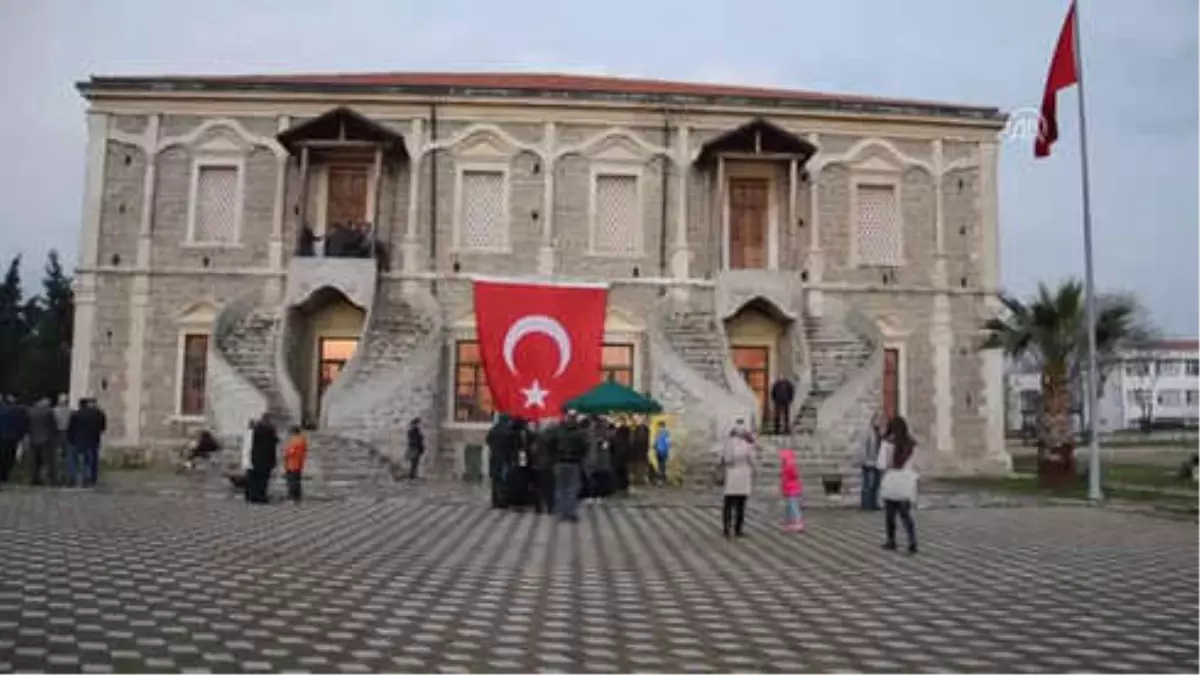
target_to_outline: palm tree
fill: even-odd
[[[1054,289],[1040,283],[1037,293],[1028,302],[1007,294],[999,295],[1007,315],[989,320],[983,325],[987,335],[981,347],[985,349],[1003,349],[1011,358],[1034,358],[1042,370],[1042,392],[1038,436],[1039,472],[1046,476],[1049,461],[1057,465],[1062,478],[1073,473],[1073,457],[1075,442],[1071,421],[1072,382],[1080,378],[1086,368],[1087,332],[1083,284],[1077,280],[1067,280]],[[1102,372],[1116,364],[1120,351],[1149,337],[1151,332],[1146,326],[1143,310],[1135,297],[1127,294],[1107,294],[1097,298],[1096,344],[1098,361]]]

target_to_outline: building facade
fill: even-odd
[[[1107,433],[1141,428],[1145,425],[1194,428],[1200,424],[1200,339],[1166,339],[1153,342],[1139,349],[1122,353],[1118,362],[1109,369],[1098,400],[1098,426],[1100,431]],[[1020,430],[1035,421],[1040,401],[1040,375],[1022,369],[1008,374],[1009,403],[1008,424],[1010,432]]]
[[[473,336],[472,275],[609,282],[603,374],[654,395],[675,415],[684,455],[703,465],[712,442],[735,418],[762,419],[771,382],[786,377],[797,384],[793,435],[772,441],[796,446],[814,471],[854,473],[854,443],[875,408],[906,416],[923,448],[921,463],[936,472],[1004,470],[1003,358],[977,349],[980,324],[997,310],[997,137],[1005,118],[996,109],[771,90],[588,77],[486,74],[396,74],[202,78],[94,78],[78,86],[87,101],[89,138],[72,372],[72,396],[93,395],[109,413],[111,441],[136,448],[174,445],[203,425],[231,438],[261,411],[313,425],[313,462],[328,473],[361,469],[361,458],[402,454],[403,430],[412,417],[426,420],[432,472],[461,473],[466,446],[480,442],[492,411]],[[325,255],[320,239],[310,255],[296,255],[304,229],[319,238],[348,222],[368,233],[372,258]]]

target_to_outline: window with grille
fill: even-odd
[[[639,233],[641,225],[638,200],[638,178],[634,175],[611,175],[597,174],[593,185],[594,213],[592,249],[595,254],[636,255],[640,250]]]
[[[894,186],[884,185],[858,185],[856,189],[857,209],[857,227],[856,240],[858,265],[896,267],[901,265],[903,252],[896,192]]]
[[[454,422],[491,422],[495,410],[482,365],[478,342],[474,340],[460,340],[455,343],[454,397]]]
[[[236,224],[237,218],[237,192],[239,168],[234,166],[202,166],[198,168],[194,215],[193,241],[203,243],[235,243],[237,238]]]
[[[186,334],[183,339],[183,344],[179,407],[180,414],[186,416],[203,416],[205,408],[206,368],[209,335],[200,333],[195,334]]]
[[[605,343],[602,350],[601,371],[601,377],[603,381],[615,382],[628,387],[634,387],[634,345],[627,343]]]
[[[463,172],[461,181],[459,239],[458,246],[464,249],[491,250],[506,249],[508,244],[507,217],[505,210],[505,174],[500,171],[468,170]]]

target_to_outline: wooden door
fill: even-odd
[[[368,220],[366,212],[368,189],[368,171],[366,166],[330,166],[327,171],[328,181],[326,217],[326,228],[331,227],[335,224],[345,224],[356,223]]]
[[[764,178],[731,178],[729,185],[729,264],[731,269],[758,269],[766,267],[769,181]]]
[[[900,401],[899,374],[899,350],[894,348],[885,348],[884,372],[882,389],[883,399],[883,411],[889,420],[897,416],[901,410]]]
[[[764,346],[735,346],[730,347],[735,366],[741,374],[754,394],[758,403],[761,424],[765,424],[768,407],[768,395],[770,384],[770,363],[769,348]]]

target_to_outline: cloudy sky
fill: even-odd
[[[72,84],[90,74],[119,74],[502,69],[573,72],[738,83],[986,104],[1017,111],[1038,104],[1049,60],[1067,5],[1066,0],[778,0],[712,0],[568,2],[505,0],[340,0],[210,0],[184,3],[149,0],[0,0],[0,145],[9,155],[0,166],[0,257],[22,252],[36,265],[52,246],[73,263],[78,238],[85,137],[83,105]],[[1198,9],[1195,0],[1085,0],[1082,9],[1098,286],[1139,292],[1166,333],[1195,336],[1198,319],[1197,254]],[[1027,293],[1039,282],[1083,272],[1076,109],[1073,90],[1060,98],[1062,138],[1052,159],[1034,162],[1027,138],[1003,144],[1000,205],[1004,284],[1013,291]]]

